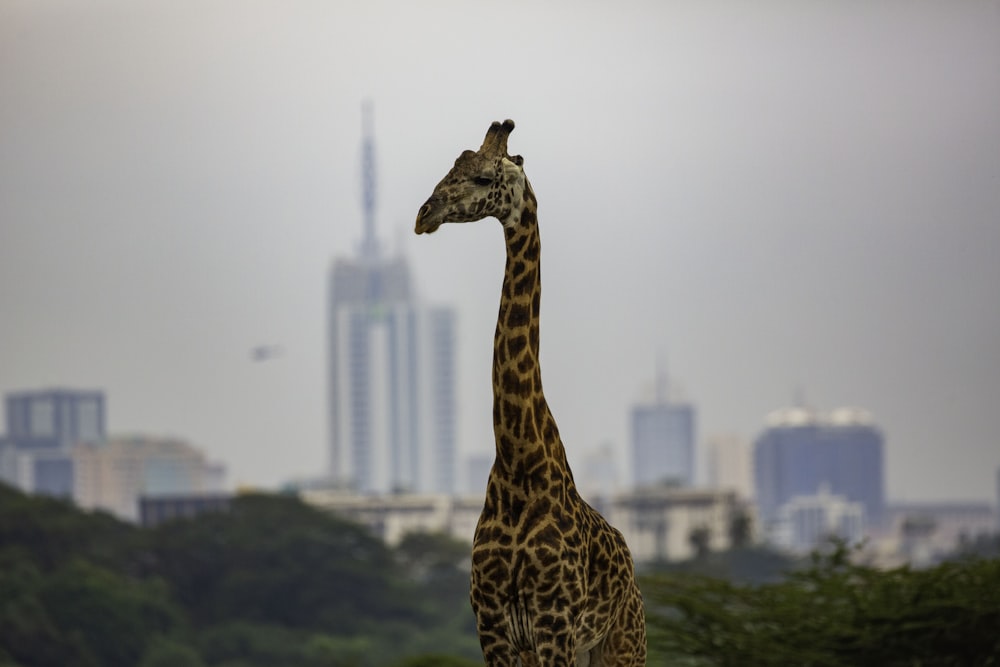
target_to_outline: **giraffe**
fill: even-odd
[[[507,155],[507,140],[515,124],[510,120],[492,123],[478,152],[465,150],[417,213],[415,233],[432,233],[445,222],[471,222],[495,216],[502,224],[506,247],[506,262],[495,336],[492,370],[495,458],[488,482],[484,506],[474,535],[470,597],[485,662],[490,667],[534,666],[633,667],[646,665],[645,615],[630,553],[622,535],[579,496],[554,419],[543,394],[539,364],[540,251],[536,198],[523,170],[523,157]]]

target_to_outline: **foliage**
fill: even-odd
[[[851,563],[849,551],[841,545],[826,556],[817,554],[808,568],[791,573],[785,582],[754,586],[705,577],[650,576],[644,583],[653,662],[726,667],[733,665],[767,666],[800,665],[827,667],[870,665],[995,665],[1000,652],[1000,560],[970,560],[950,562],[923,571],[904,567],[886,571]]]
[[[191,647],[163,637],[157,637],[149,643],[143,658],[137,667],[204,667],[204,663],[198,653]]]
[[[764,547],[754,546],[747,546],[718,552],[709,552],[686,561],[664,562],[652,562],[640,569],[642,573],[650,575],[696,576],[716,578],[740,583],[753,584],[773,583],[785,580],[789,572],[800,564],[796,559]]]
[[[160,633],[169,632],[179,624],[180,611],[172,605],[162,582],[132,580],[84,561],[74,561],[46,576],[29,561],[3,554],[0,570],[0,647],[16,661],[38,666],[76,664],[84,665],[137,664],[144,653],[147,643]]]
[[[448,655],[434,654],[428,654],[419,656],[408,658],[394,665],[393,667],[475,667],[482,662]]]
[[[341,634],[359,632],[368,618],[417,622],[425,621],[411,583],[402,578],[389,549],[360,526],[342,520],[287,496],[246,495],[235,498],[230,513],[201,516],[197,520],[168,523],[150,532],[141,561],[144,574],[166,577],[195,623],[209,625],[234,620],[319,630],[336,627]]]
[[[23,555],[44,571],[58,567],[75,558],[83,558],[93,563],[114,568],[117,564],[115,557],[119,546],[136,532],[135,528],[103,513],[83,513],[68,501],[45,496],[29,496],[0,483],[0,547],[6,552],[19,548]]]
[[[471,560],[471,544],[456,539],[445,533],[412,532],[404,535],[395,551],[397,559],[408,576],[413,580],[421,583],[426,591],[424,601],[431,613],[443,619],[451,619],[451,631],[466,637],[475,638],[475,624],[468,601],[469,591],[469,572]],[[478,640],[470,645],[475,650],[467,651],[473,655],[478,654]]]
[[[468,602],[467,546],[441,536],[410,536],[403,550],[393,551],[360,526],[318,510],[288,496],[248,495],[235,498],[228,513],[206,515],[145,530],[118,521],[107,515],[82,512],[66,502],[24,495],[0,484],[0,665],[101,667],[122,665],[196,667],[378,667],[424,652],[475,658],[479,653]]]

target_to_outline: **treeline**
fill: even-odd
[[[824,552],[815,552],[806,564],[788,572],[782,580],[769,583],[739,583],[731,579],[678,572],[648,575],[643,582],[649,630],[650,664],[692,667],[966,667],[1000,665],[1000,558],[979,556],[971,552],[928,569],[897,568],[886,570],[855,563],[856,552],[836,541]],[[715,558],[716,567],[731,557]],[[692,563],[693,570],[704,569],[704,565]]]
[[[391,550],[361,527],[311,507],[291,496],[243,495],[233,500],[230,511],[141,529],[103,514],[87,513],[55,499],[26,496],[0,484],[0,666],[157,667],[460,667],[482,663],[468,599],[468,544],[440,535],[412,534]],[[1000,565],[994,540],[975,549],[987,557],[961,557],[932,568],[881,570],[855,563],[843,544],[802,564],[753,546],[645,569],[641,579],[649,628],[650,665],[783,667],[789,665],[823,667],[871,666],[926,667],[1000,665]]]
[[[60,500],[29,496],[0,485],[0,664],[24,667],[287,667],[372,666],[420,664],[415,655],[438,665],[469,665],[482,661],[468,600],[468,546],[443,535],[414,535],[392,550],[361,527],[283,495],[242,495],[234,499],[230,511],[141,529],[103,514],[83,512]]]

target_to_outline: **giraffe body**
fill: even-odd
[[[415,232],[430,233],[446,222],[469,222],[495,216],[503,225],[507,256],[495,337],[492,373],[496,457],[489,478],[484,506],[474,535],[470,597],[486,664],[490,667],[534,666],[635,667],[645,665],[646,652],[644,612],[631,557],[623,536],[578,495],[555,421],[543,394],[539,364],[540,256],[536,198],[523,172],[523,158],[507,155],[507,139],[515,124],[509,120],[491,126],[479,151],[464,151],[418,213]]]

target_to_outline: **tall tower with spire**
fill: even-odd
[[[455,316],[451,308],[421,304],[413,291],[409,264],[403,255],[388,256],[379,244],[376,228],[376,172],[373,107],[367,100],[362,106],[361,198],[362,237],[357,256],[335,258],[329,276],[327,304],[328,322],[328,376],[329,472],[334,479],[364,493],[419,492],[452,493],[455,489],[456,416],[455,411]]]
[[[366,100],[362,106],[362,185],[363,235],[361,247],[361,256],[367,259],[377,259],[379,249],[375,228],[376,188],[374,132],[373,106],[370,100]]]

